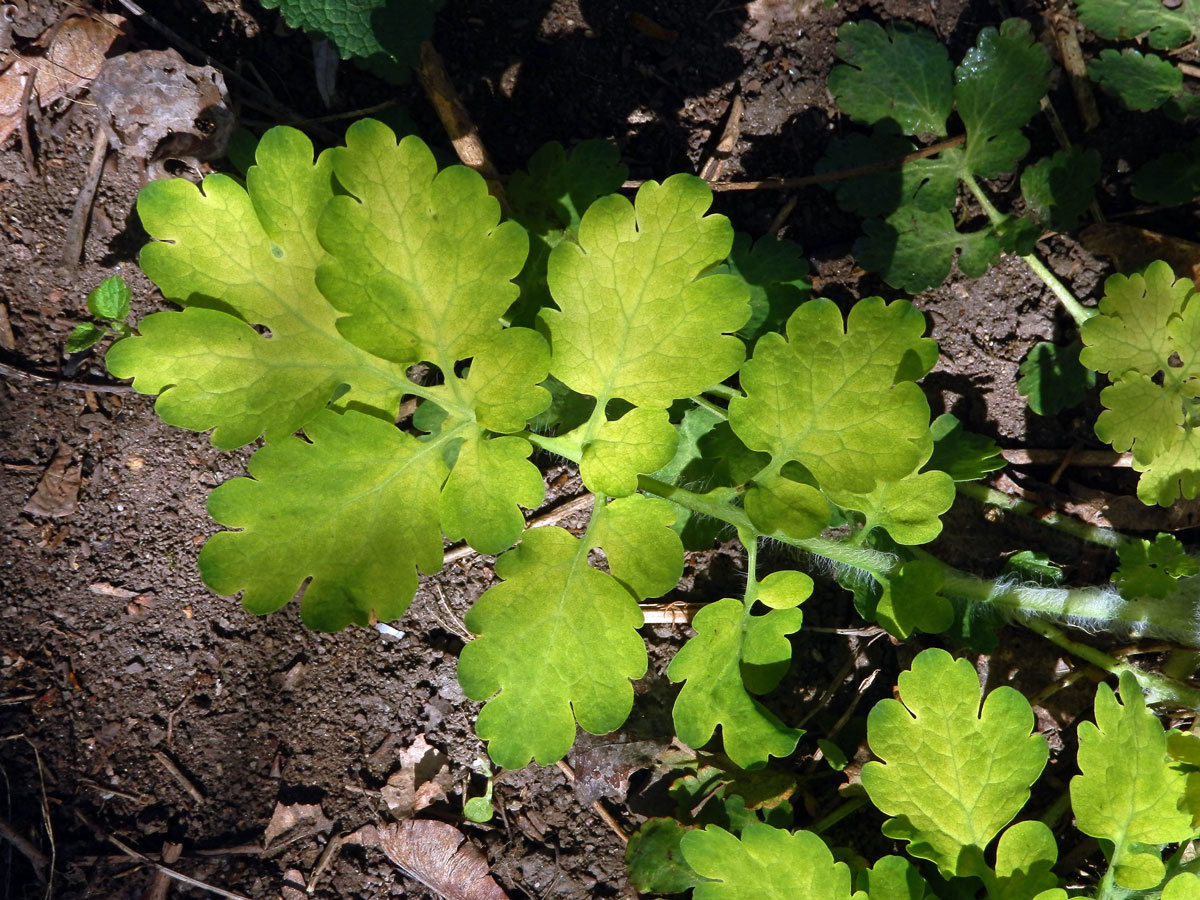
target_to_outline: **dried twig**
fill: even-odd
[[[506,196],[498,172],[488,156],[477,129],[446,72],[440,56],[429,41],[423,41],[415,71],[418,79],[449,137],[459,158],[464,164],[480,173],[488,184],[489,192],[499,200],[502,207],[507,208]]]
[[[150,857],[132,848],[116,837],[106,833],[76,808],[75,815],[100,838],[114,845],[126,855],[156,869],[176,881],[230,900],[251,900],[251,898],[203,882],[172,869],[156,861]]]
[[[26,858],[32,866],[39,881],[44,884],[48,881],[49,859],[11,824],[0,815],[0,838],[8,842]]]
[[[0,362],[0,377],[11,377],[29,380],[44,386],[73,390],[91,391],[99,393],[132,393],[134,389],[131,385],[119,384],[95,384],[91,383],[66,381],[49,374],[29,370]]]
[[[166,754],[160,750],[154,750],[152,755],[192,798],[198,804],[202,804],[206,801],[203,794]]]
[[[109,146],[108,138],[102,124],[98,124],[94,133],[94,143],[92,155],[83,183],[80,188],[67,229],[60,258],[61,266],[72,268],[79,264],[87,232],[87,228],[95,196],[97,192]]]
[[[557,522],[575,512],[586,508],[594,502],[593,494],[587,493],[572,498],[552,508],[529,519],[526,523],[526,527],[536,527]],[[452,546],[445,551],[443,559],[443,565],[468,557],[477,552],[464,542]]]
[[[310,894],[314,893],[317,884],[327,868],[332,864],[345,841],[346,834],[335,834],[330,837],[315,866],[306,884],[306,892]]]
[[[1056,40],[1065,73],[1067,73],[1085,131],[1090,131],[1099,125],[1100,119],[1082,51],[1078,39],[1075,19],[1066,3],[1062,3],[1048,12],[1050,23]]]
[[[741,121],[744,111],[744,102],[740,95],[735,95],[731,101],[724,130],[713,153],[700,169],[699,177],[711,183],[719,180],[740,136]]]
[[[608,809],[598,800],[592,801],[591,807],[596,813],[623,843],[628,843],[629,835]],[[564,760],[559,759],[556,765],[573,785],[575,781],[575,773],[571,766]]]
[[[1087,450],[1072,453],[1071,450],[1041,449],[1014,449],[1003,450],[1001,454],[1005,461],[1013,465],[1058,465],[1065,459],[1069,459],[1070,465],[1099,468],[1116,467],[1130,467],[1132,463],[1132,454],[1109,451]]]

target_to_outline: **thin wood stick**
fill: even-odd
[[[527,520],[526,527],[536,527],[556,522],[575,512],[585,509],[594,502],[594,496],[588,492],[571,498]],[[445,551],[443,559],[443,565],[474,555],[476,551],[464,542],[452,546]]]
[[[44,771],[40,753],[36,745],[23,733],[18,733],[0,738],[0,742],[17,741],[23,741],[28,745],[34,756],[37,770],[40,790],[40,809],[50,849],[45,881],[46,886],[44,897],[48,900],[54,895],[54,877],[57,858],[57,850],[50,813],[45,783]]]
[[[726,164],[736,146],[740,133],[741,122],[744,111],[744,102],[740,95],[735,95],[731,101],[725,126],[714,152],[700,169],[699,177],[709,182],[716,182],[722,176]]]
[[[346,835],[342,834],[336,834],[331,836],[319,858],[306,884],[306,891],[309,895],[315,892],[317,884],[325,871],[333,862],[345,841]]]
[[[47,879],[47,873],[49,866],[49,859],[11,824],[4,818],[0,816],[0,838],[8,842],[14,847],[30,862],[39,881],[45,885]]]
[[[1085,131],[1091,131],[1100,124],[1100,118],[1077,33],[1075,20],[1065,2],[1049,11],[1051,26],[1060,54],[1064,70],[1067,74]]]
[[[1068,450],[1040,449],[1014,449],[1002,451],[1001,455],[1011,465],[1057,465],[1069,456],[1070,463],[1075,466],[1100,468],[1115,467],[1130,467],[1132,463],[1132,453],[1117,453],[1112,451],[1084,450],[1073,454]]]
[[[106,833],[79,811],[75,810],[76,816],[99,837],[114,845],[126,855],[156,869],[176,881],[230,900],[252,900],[250,898],[198,880],[168,867],[129,846],[115,836]]]
[[[600,801],[600,799],[592,802],[591,807],[596,813],[623,843],[628,843],[629,835],[615,818]],[[574,770],[565,760],[559,759],[556,765],[573,785],[576,781]]]
[[[961,145],[965,142],[965,135],[960,135],[937,143],[904,156],[837,171],[792,178],[780,178],[743,182],[715,182],[709,186],[715,191],[788,190],[809,186],[832,183],[898,167]],[[646,182],[642,180],[630,180],[623,183],[622,189],[636,189]]]
[[[480,173],[488,184],[489,192],[500,201],[502,208],[507,209],[506,196],[497,170],[487,153],[476,127],[447,74],[442,59],[430,41],[422,41],[415,71],[417,78],[448,135],[459,158],[464,164]]]
[[[1182,74],[1189,77],[1200,79],[1200,66],[1193,65],[1187,63],[1179,62],[1175,64]]]
[[[131,393],[135,390],[131,385],[119,384],[95,384],[83,382],[74,382],[61,380],[51,375],[24,369],[11,365],[0,363],[0,377],[11,377],[29,380],[43,386],[74,390],[91,391],[99,393]]]
[[[92,208],[101,178],[105,161],[109,147],[108,138],[102,125],[98,124],[93,137],[94,143],[92,155],[83,183],[80,188],[67,229],[60,260],[62,267],[73,268],[79,264],[86,238],[88,224]]]
[[[191,782],[171,759],[162,750],[154,750],[152,754],[168,773],[172,775],[197,804],[202,804],[206,801],[203,793]]]

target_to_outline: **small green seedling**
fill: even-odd
[[[89,349],[107,337],[124,338],[134,334],[133,328],[124,321],[129,317],[131,302],[131,290],[119,274],[104,279],[87,297],[87,307],[97,321],[84,322],[77,325],[69,337],[66,346],[67,353],[77,353]]]
[[[487,780],[484,795],[469,798],[465,801],[463,809],[464,815],[470,821],[483,824],[491,820],[494,815],[494,808],[492,803],[494,780],[494,774],[486,762],[482,762],[482,768]]]

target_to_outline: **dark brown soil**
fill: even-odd
[[[204,588],[194,566],[199,547],[216,528],[204,510],[210,489],[241,472],[247,452],[219,453],[202,436],[163,426],[147,398],[49,385],[10,372],[0,386],[0,585],[0,815],[56,859],[55,897],[145,897],[155,873],[105,841],[110,835],[155,858],[167,841],[184,845],[178,869],[202,881],[255,898],[280,897],[285,870],[311,873],[330,836],[388,818],[378,790],[397,765],[397,752],[420,735],[449,756],[460,792],[430,811],[454,821],[485,752],[454,674],[460,639],[454,622],[492,581],[491,559],[471,556],[424,582],[397,638],[367,628],[326,636],[304,630],[294,608],[260,619]],[[980,0],[837,2],[619,0],[472,1],[447,3],[434,39],[500,170],[513,171],[547,140],[613,139],[636,179],[694,170],[712,149],[733,95],[747,101],[740,141],[723,177],[753,179],[809,173],[843,123],[825,86],[838,25],[851,18],[907,19],[937,30],[958,58],[980,28],[1004,17]],[[62,350],[71,327],[86,318],[85,296],[105,276],[120,272],[132,287],[137,318],[165,305],[134,262],[144,236],[133,206],[145,174],[138,161],[114,154],[105,169],[80,267],[63,268],[57,262],[75,198],[91,157],[94,114],[84,96],[51,109],[33,123],[39,179],[26,174],[18,136],[0,147],[0,303],[10,316],[16,347],[0,352],[6,366],[72,381],[108,380],[97,357],[68,358]],[[1008,259],[977,281],[959,278],[916,298],[942,348],[942,362],[926,383],[935,412],[950,411],[1007,447],[1096,446],[1087,407],[1045,421],[1029,413],[1015,386],[1016,367],[1034,343],[1072,331],[1042,283],[1017,259]],[[503,817],[486,826],[462,825],[512,898],[631,897],[618,837],[576,795],[560,769],[531,767],[502,775],[495,788]],[[161,22],[265,88],[303,117],[327,115],[315,89],[309,42],[251,0],[150,3]],[[871,670],[881,670],[859,710],[889,693],[896,671],[920,648],[806,629],[796,638],[796,664],[775,700],[796,721],[832,687],[807,727],[816,735],[837,720]],[[820,187],[802,191],[781,232],[809,249],[824,292],[838,301],[896,292],[856,270],[847,253],[858,227]],[[1102,100],[1103,206],[1116,213],[1130,207],[1126,173],[1183,131],[1151,136],[1131,125],[1131,115]],[[347,846],[317,882],[314,897],[429,896],[373,853]],[[958,564],[994,574],[1007,552],[1041,538],[1037,527],[981,532],[981,508],[961,500],[942,548]],[[673,692],[662,673],[686,627],[646,628],[653,663],[623,738],[667,741]],[[438,126],[414,87],[395,89],[343,63],[335,112],[348,112],[398,97],[427,139],[445,144]],[[21,511],[60,444],[71,448],[83,474],[77,510],[48,520]],[[1002,655],[980,660],[993,684],[1015,680],[1032,695],[1053,679],[1057,654],[1028,636],[1011,635]],[[1082,298],[1095,298],[1110,268],[1064,237],[1040,244],[1040,253]],[[274,849],[258,850],[276,804],[318,804],[333,824]],[[751,235],[764,233],[789,196],[756,192],[718,197],[718,208]],[[1090,704],[1088,687],[1062,692],[1038,714],[1056,749],[1071,746],[1073,720]],[[713,599],[738,578],[742,559],[715,552],[693,558],[694,600]],[[829,580],[806,613],[806,625],[834,629],[858,624],[848,597]],[[0,839],[0,897],[42,897],[25,859]],[[798,822],[813,821],[839,804],[833,774],[815,780],[797,805]],[[53,22],[63,2],[29,3],[18,50]],[[879,819],[863,811],[833,830],[834,840],[877,841]],[[1194,209],[1138,221],[1188,238],[1197,231]],[[627,830],[656,810],[652,794],[610,807]],[[1072,548],[1073,578],[1105,578],[1107,561]],[[143,21],[132,23],[130,48],[167,48],[173,43]],[[273,124],[232,86],[247,125]],[[1111,473],[1077,476],[1125,492],[1131,485]],[[1036,147],[1053,150],[1049,129],[1038,119],[1030,129]],[[1058,88],[1052,96],[1073,133],[1072,100]],[[656,36],[630,18],[635,12],[676,36]],[[1020,3],[1003,14],[1028,14],[1040,31],[1040,11]],[[573,486],[564,473],[548,472],[563,494]],[[175,897],[205,895],[176,883]]]

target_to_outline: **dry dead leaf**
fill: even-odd
[[[24,506],[23,511],[40,517],[59,518],[71,515],[76,511],[78,496],[81,484],[81,465],[72,463],[74,455],[73,449],[65,443],[60,443],[55,456],[47,468],[33,494]]]
[[[1177,276],[1200,281],[1200,244],[1129,225],[1109,222],[1091,225],[1080,233],[1080,243],[1089,253],[1112,258],[1117,269],[1126,272],[1141,268],[1155,260],[1164,260],[1170,265]]]
[[[454,826],[434,820],[409,820],[380,826],[365,826],[348,837],[347,841],[381,849],[390,861],[404,873],[449,900],[507,900],[507,896],[490,875],[487,861],[477,848]]]
[[[295,804],[287,805],[277,803],[271,819],[264,832],[263,841],[264,847],[268,847],[282,835],[302,829],[313,834],[330,829],[333,824],[324,814],[319,804]]]
[[[36,70],[35,92],[40,106],[45,108],[65,96],[74,96],[85,90],[100,71],[106,55],[122,33],[125,18],[114,14],[95,14],[69,18],[63,23],[47,53],[40,57],[20,57],[0,74],[0,144],[19,126],[19,117],[25,113],[22,102],[25,83],[30,74]]]
[[[211,159],[223,155],[230,135],[235,127],[235,117],[229,105],[223,76],[216,68],[191,66],[173,48],[165,51],[147,50],[126,54],[107,60],[92,85],[92,97],[100,108],[100,117],[111,147],[147,161],[167,159]]]
[[[435,802],[447,799],[447,791],[452,787],[453,781],[449,767],[450,759],[444,754],[427,744],[424,735],[419,735],[410,747],[400,753],[401,769],[390,777],[380,793],[393,814],[401,818],[407,818]]]
[[[574,785],[577,798],[583,805],[588,806],[602,798],[610,798],[617,802],[623,802],[629,787],[629,778],[636,770],[652,768],[661,747],[653,741],[637,741],[633,742],[607,742],[572,753],[570,759],[575,775]]]

